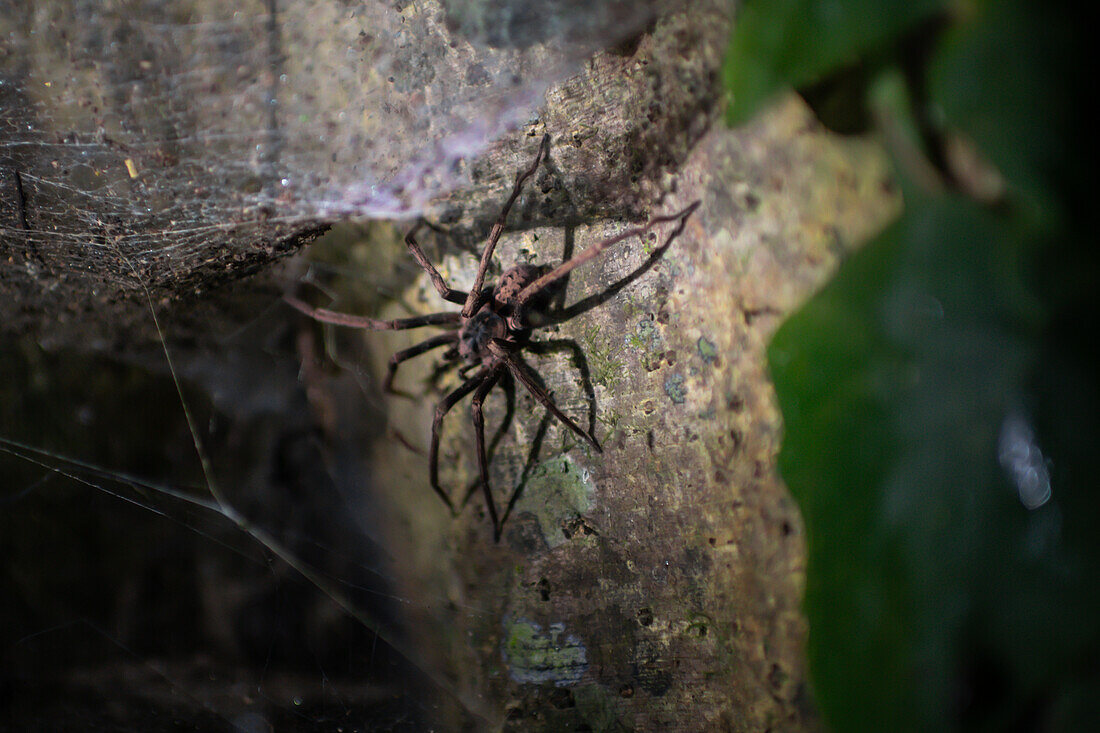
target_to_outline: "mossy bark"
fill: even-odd
[[[898,205],[883,155],[872,143],[836,138],[820,128],[802,103],[790,97],[752,125],[732,132],[716,122],[720,96],[716,79],[730,21],[725,3],[709,2],[661,19],[646,33],[592,59],[583,74],[551,88],[537,117],[467,166],[470,185],[434,200],[430,217],[453,235],[424,238],[454,288],[469,284],[483,236],[544,131],[552,135],[551,159],[513,211],[492,272],[518,261],[555,262],[635,222],[702,202],[662,261],[611,300],[541,335],[576,345],[531,359],[562,409],[598,434],[604,453],[584,447],[517,387],[511,421],[492,452],[491,479],[499,507],[518,493],[498,545],[476,493],[454,521],[428,488],[426,448],[434,403],[453,381],[425,390],[432,357],[407,363],[398,378],[417,398],[374,398],[360,451],[368,451],[370,485],[382,508],[368,523],[382,532],[393,562],[401,615],[425,658],[460,691],[461,703],[486,720],[519,730],[556,730],[584,724],[595,730],[808,729],[816,727],[803,661],[804,622],[799,610],[803,555],[802,524],[774,469],[782,429],[765,367],[764,346],[780,320],[826,279],[845,255],[892,216]],[[49,232],[34,212],[42,191],[26,187],[27,228],[6,198],[3,247],[11,257],[0,292],[6,328],[50,334],[55,343],[85,346],[92,335],[123,348],[157,343],[143,283],[157,305],[174,315],[173,348],[211,343],[216,322],[232,325],[248,318],[210,289],[270,263],[333,222],[300,217],[286,231],[253,209],[236,209],[215,237],[141,260],[125,254],[132,221],[109,219],[92,235],[99,248],[29,249],[26,231]],[[353,253],[372,285],[362,299],[375,314],[449,309],[415,268],[387,264],[406,260],[398,231],[389,229],[385,248],[378,238]],[[628,241],[569,277],[566,304],[601,290],[641,265],[653,241]],[[443,438],[443,480],[460,495],[477,476],[468,406],[464,402],[448,417]],[[330,438],[356,432],[346,414],[363,408],[323,376],[308,388],[314,423]],[[366,386],[378,388],[390,353],[418,340],[415,333],[342,335],[363,345]],[[125,151],[97,139],[93,155],[119,191],[133,185]],[[276,304],[280,283],[268,273],[233,291],[258,309]],[[485,404],[491,432],[510,410],[499,389]],[[166,164],[166,183],[183,185],[172,155],[149,158]],[[410,78],[431,66],[413,54],[399,68]],[[454,61],[452,47],[432,43],[423,51]],[[351,142],[331,159],[353,166]],[[432,3],[411,3],[408,12],[440,12]],[[17,161],[24,171],[49,162]],[[176,231],[156,224],[153,235]]]
[[[556,730],[584,723],[596,730],[809,729],[817,727],[803,660],[805,625],[800,612],[804,542],[798,514],[775,471],[782,428],[765,365],[764,346],[781,319],[821,284],[849,252],[898,211],[884,155],[871,143],[837,138],[817,126],[808,110],[792,97],[743,130],[711,129],[676,174],[676,188],[659,207],[662,214],[700,199],[700,208],[660,262],[615,298],[539,336],[575,343],[584,357],[580,367],[570,350],[532,360],[561,407],[583,426],[593,411],[603,454],[586,447],[518,388],[512,422],[490,460],[497,506],[515,502],[498,545],[477,493],[456,522],[426,488],[425,455],[385,441],[377,450],[378,483],[390,496],[389,534],[421,638],[470,697],[516,730]],[[458,495],[477,480],[469,407],[462,403],[447,419],[442,446],[442,476]],[[567,304],[599,291],[643,263],[652,241],[627,241],[570,277]],[[516,261],[556,262],[566,248],[566,230],[541,228],[507,235],[499,248],[499,268]],[[426,446],[434,396],[390,403],[391,434]],[[571,230],[574,252],[623,229],[623,222],[605,221]],[[459,287],[473,275],[473,256],[445,257],[441,271]],[[424,277],[404,298],[427,311],[440,305]],[[509,401],[499,389],[485,406],[491,431],[507,417]],[[410,363],[399,379],[417,385],[432,366]]]

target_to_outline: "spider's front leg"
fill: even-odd
[[[462,312],[463,317],[468,318],[474,314],[479,304],[479,296],[482,290],[486,273],[494,250],[501,235],[509,212],[521,193],[524,184],[528,178],[534,174],[544,157],[548,154],[550,137],[547,133],[542,139],[538,152],[533,163],[528,169],[517,174],[513,190],[492,228],[486,245],[483,251],[474,283],[466,299]]]
[[[427,273],[439,295],[445,300],[460,305],[465,303],[468,297],[466,292],[450,288],[446,281],[427,257],[419,245],[414,235],[424,222],[420,221],[408,232],[405,238],[405,242],[414,258],[423,270]]]
[[[655,217],[642,226],[630,229],[618,235],[596,243],[525,286],[515,298],[514,313],[510,320],[510,328],[527,328],[528,309],[531,303],[541,292],[552,286],[575,268],[596,257],[612,246],[634,236],[641,236],[657,225],[678,220],[678,224],[669,235],[664,243],[654,254],[660,256],[683,230],[689,217],[701,203],[696,201],[679,212],[670,215]]]

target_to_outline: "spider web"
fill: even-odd
[[[288,335],[260,313],[214,352],[187,353],[169,370],[162,357],[124,364],[81,350],[44,351],[35,334],[4,348],[0,456],[5,630],[0,694],[27,724],[92,718],[102,725],[155,731],[157,715],[258,730],[268,722],[311,731],[339,723],[411,729],[447,710],[475,707],[424,664],[400,631],[405,599],[392,583],[364,487],[371,483],[354,457],[355,440],[375,431],[369,412],[339,422],[351,434],[327,456],[312,435]],[[251,254],[309,227],[345,218],[409,217],[470,176],[463,162],[533,115],[549,85],[564,79],[596,48],[637,32],[652,18],[654,4],[607,2],[499,2],[326,2],[0,2],[0,296],[63,321],[85,299],[151,292],[142,316],[151,324],[161,283],[206,282],[196,272],[249,266]],[[97,711],[97,701],[114,689],[121,701],[113,714]],[[70,701],[52,718],[37,717],[59,696]],[[393,679],[406,680],[413,693],[394,695]],[[225,678],[235,678],[245,691],[221,690]],[[351,373],[346,389],[360,389]]]
[[[160,297],[188,293],[255,266],[292,247],[296,237],[345,218],[406,218],[419,215],[433,198],[469,180],[468,159],[478,156],[491,142],[533,118],[548,86],[569,76],[594,49],[640,31],[652,16],[657,2],[452,2],[295,2],[268,0],[231,4],[153,0],[24,3],[2,0],[0,4],[0,151],[2,294],[46,314],[94,309],[135,294],[138,280]],[[27,316],[16,308],[10,319]]]

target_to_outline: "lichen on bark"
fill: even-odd
[[[782,429],[765,366],[764,345],[781,318],[823,282],[848,252],[895,213],[898,204],[884,156],[870,143],[834,137],[815,124],[804,105],[791,98],[756,123],[738,131],[711,129],[676,173],[676,190],[660,204],[660,212],[703,201],[684,232],[655,267],[611,300],[541,336],[576,342],[586,362],[583,376],[568,352],[534,361],[559,405],[583,425],[591,408],[582,376],[590,380],[602,455],[585,446],[518,390],[512,424],[491,457],[491,480],[499,507],[520,491],[498,546],[476,493],[456,522],[424,491],[410,494],[428,472],[423,455],[381,467],[394,513],[389,523],[409,595],[432,607],[414,627],[473,695],[485,696],[518,729],[584,723],[597,728],[615,721],[637,730],[695,729],[705,721],[739,730],[816,727],[802,656],[805,627],[800,611],[803,542],[800,519],[774,469]],[[562,708],[561,690],[516,671],[516,657],[503,653],[516,622],[566,629],[585,652],[586,669]],[[631,240],[572,275],[565,298],[568,303],[598,291],[641,264],[651,243]],[[446,421],[441,456],[451,488],[476,486],[477,470],[467,409],[460,404]],[[566,248],[566,230],[539,228],[505,234],[495,270],[517,261],[557,262]],[[432,398],[390,413],[392,429],[422,446],[427,439]],[[621,230],[625,224],[611,219],[567,230],[575,251]],[[586,501],[563,501],[565,480],[543,484],[528,467],[590,479]],[[434,291],[423,277],[403,299],[427,310],[437,309]],[[472,256],[447,257],[443,272],[461,282],[472,273]],[[485,406],[491,431],[504,417],[508,402],[498,393]],[[400,379],[416,385],[432,367],[411,363]],[[447,603],[427,603],[445,588]],[[553,535],[544,525],[556,515]]]
[[[764,344],[781,319],[826,279],[846,253],[889,218],[897,205],[883,156],[872,144],[829,136],[793,97],[748,127],[732,132],[715,124],[719,102],[716,73],[728,31],[728,6],[713,1],[661,18],[645,33],[591,59],[583,73],[549,88],[543,105],[481,156],[455,163],[470,184],[433,199],[427,211],[438,232],[424,235],[425,246],[455,288],[468,284],[486,231],[544,131],[552,136],[551,160],[515,206],[491,272],[518,261],[553,263],[652,215],[702,202],[664,258],[618,296],[541,336],[574,342],[584,362],[567,350],[532,360],[562,408],[585,426],[593,418],[603,454],[581,444],[517,388],[513,420],[493,451],[490,478],[500,507],[523,485],[497,545],[476,493],[453,520],[428,487],[426,449],[434,404],[454,380],[430,388],[431,356],[403,365],[399,380],[415,400],[377,395],[389,354],[418,340],[416,333],[324,333],[310,354],[336,353],[341,371],[323,368],[307,387],[314,424],[330,445],[353,443],[366,478],[355,490],[372,493],[370,524],[379,529],[393,561],[393,593],[424,657],[489,721],[524,730],[586,724],[593,729],[813,729],[815,722],[802,660],[802,524],[774,470],[781,429],[765,367]],[[406,257],[402,225],[376,225],[373,238],[349,248],[334,290],[375,316],[450,309]],[[230,279],[282,252],[266,239],[273,248],[194,249],[196,269],[149,262],[167,280],[152,282],[155,304],[180,314],[178,283],[200,288],[197,301],[209,308],[210,272]],[[392,60],[394,94],[413,95],[461,67],[463,83],[480,85],[482,59],[466,45],[429,42],[404,44]],[[599,291],[643,263],[653,242],[628,241],[569,277],[567,303]],[[461,403],[444,423],[443,477],[461,495],[478,478],[467,406]],[[109,289],[97,291],[92,305],[137,298],[133,319],[150,337],[149,303],[116,263]],[[432,2],[404,4],[411,42],[419,30],[443,39],[447,24]],[[278,289],[297,285],[270,280],[253,291],[258,311],[279,310]],[[491,431],[504,419],[508,402],[498,389],[485,405]],[[332,159],[339,170],[356,165],[351,134]],[[356,89],[357,81],[336,74],[323,92],[336,97]],[[168,336],[181,351],[180,332],[203,343],[204,318]],[[332,61],[323,40],[295,36],[294,43]],[[425,169],[415,186],[431,189],[441,171]],[[405,106],[412,129],[433,123]],[[434,67],[421,54],[446,54],[447,64]],[[111,185],[132,185],[116,164]],[[351,94],[356,120],[370,105]],[[298,53],[290,64],[308,64],[309,53]],[[96,148],[117,163],[127,156]],[[105,222],[104,242],[118,231]]]

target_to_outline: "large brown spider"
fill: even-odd
[[[523,263],[504,271],[495,286],[485,286],[484,280],[494,250],[505,225],[506,218],[528,178],[533,175],[548,152],[550,137],[544,136],[532,166],[518,173],[512,192],[490,232],[473,285],[468,293],[450,288],[415,240],[416,225],[404,239],[410,251],[443,299],[463,306],[461,312],[443,312],[386,321],[317,308],[289,295],[286,302],[316,321],[372,330],[400,330],[428,326],[445,326],[451,329],[391,356],[383,388],[391,393],[397,367],[406,360],[442,346],[449,346],[443,357],[450,367],[461,364],[459,371],[463,377],[472,369],[478,370],[439,402],[435,409],[431,435],[430,460],[430,485],[452,512],[458,514],[454,500],[439,484],[438,458],[440,429],[444,416],[460,400],[473,391],[472,408],[478,455],[480,482],[494,530],[494,540],[499,542],[502,526],[490,488],[482,404],[491,390],[507,372],[556,418],[598,452],[603,452],[596,438],[560,410],[532,370],[521,360],[520,353],[529,344],[532,329],[564,321],[606,300],[656,262],[683,229],[690,214],[699,206],[698,200],[676,214],[652,218],[648,223],[597,243],[552,269]],[[660,247],[653,251],[645,264],[600,294],[555,313],[548,311],[554,287],[572,270],[625,239],[644,234],[655,225],[675,221],[680,222]]]

